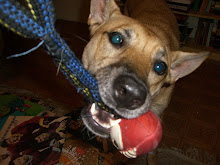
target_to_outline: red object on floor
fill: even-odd
[[[162,128],[161,123],[158,117],[150,111],[147,112],[147,113],[137,118],[131,119],[120,119],[122,120],[118,124],[114,125],[111,129],[111,138],[113,143],[121,152],[123,154],[127,157],[132,158],[134,158],[140,155],[146,154],[151,151],[157,147],[161,139],[162,135]]]

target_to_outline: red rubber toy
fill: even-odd
[[[140,155],[146,154],[151,151],[157,147],[161,139],[162,135],[162,127],[159,118],[150,111],[147,112],[147,113],[137,118],[131,119],[122,119],[119,123],[112,126],[111,129],[110,133],[111,139],[116,148],[118,148],[122,154],[129,158],[135,158]]]

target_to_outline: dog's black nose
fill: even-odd
[[[127,75],[119,75],[115,80],[113,84],[113,97],[116,103],[118,108],[125,108],[131,110],[133,110],[143,105],[146,99],[147,94],[147,90],[143,83],[139,82],[139,80],[133,76]]]

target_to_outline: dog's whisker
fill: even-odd
[[[93,136],[91,136],[88,140],[90,141],[96,138],[97,136],[93,134]]]
[[[81,131],[82,132],[86,131],[88,129],[86,128],[88,127],[84,126]]]
[[[75,37],[81,40],[86,43],[87,43],[89,42],[85,39],[75,34],[73,34]]]
[[[57,70],[56,75],[58,75],[60,68],[63,60],[63,56],[64,48],[61,53],[61,57]]]
[[[87,129],[87,135],[89,138],[90,140],[91,135],[90,131]]]
[[[82,117],[80,116],[75,120],[78,121],[82,120]]]

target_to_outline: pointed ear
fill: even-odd
[[[190,52],[174,51],[172,56],[171,65],[171,77],[173,81],[177,81],[178,79],[183,77],[189,74],[195,70],[205,61],[209,54],[209,52],[191,53]]]
[[[90,31],[91,35],[94,34],[94,33],[99,27],[101,25],[116,14],[121,14],[119,7],[117,5],[114,0],[91,0],[90,7],[90,14],[88,19],[88,23],[90,26]]]

